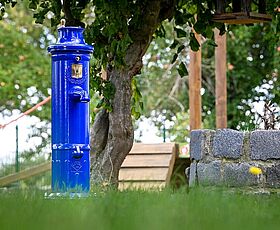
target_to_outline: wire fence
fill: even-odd
[[[37,122],[41,122],[37,117],[30,116],[32,112],[50,101],[51,97],[49,97],[23,113],[17,114],[13,114],[13,116],[8,118],[8,120],[2,117],[2,119],[5,123],[0,124],[0,177],[1,178],[7,177],[9,175],[15,174],[43,163],[50,161],[50,156],[51,148],[50,143],[46,145],[43,150],[36,154],[28,154],[36,150],[36,148],[40,143],[42,139],[40,133],[30,138],[32,130],[32,126]],[[51,178],[50,171],[29,178],[24,180],[17,181],[6,186],[7,188],[20,187],[20,188],[35,187],[41,189],[50,189]]]

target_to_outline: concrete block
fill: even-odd
[[[204,158],[211,150],[211,137],[214,132],[213,130],[193,130],[192,132],[191,130],[190,145],[190,158],[198,161]]]
[[[189,168],[189,186],[192,187],[196,185],[197,185],[197,164],[198,163],[195,162],[191,163],[191,164]]]
[[[258,131],[254,131],[251,133],[250,142],[250,150],[251,154],[250,155],[251,159],[256,160],[257,160],[280,159],[280,131],[276,130],[256,130]]]
[[[209,163],[197,163],[197,170],[198,184],[203,185],[220,185],[221,183],[221,162],[219,161],[213,161]]]
[[[244,134],[245,133],[229,129],[219,129],[221,130],[217,130],[213,140],[213,155],[216,157],[226,158],[233,159],[239,159],[242,153],[242,149]]]
[[[280,164],[267,168],[266,173],[267,179],[267,183],[268,187],[276,188],[280,188]]]
[[[253,165],[249,165],[248,163],[226,163],[224,166],[224,172],[223,179],[223,183],[228,186],[239,187],[246,186],[250,186],[257,185],[259,181],[258,176],[254,175],[253,175],[249,172],[249,168]]]

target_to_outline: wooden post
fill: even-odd
[[[216,81],[215,85],[216,103],[216,128],[226,128],[227,126],[227,89],[226,68],[227,70],[226,61],[226,33],[222,36],[219,35],[219,30],[215,28],[215,42],[219,46],[215,48],[215,75]]]
[[[189,100],[190,120],[190,130],[196,129],[200,129],[201,127],[201,74],[201,48],[200,46],[200,50],[196,52],[190,51],[190,56],[189,77]],[[196,37],[199,43],[201,43],[201,36],[196,34]]]

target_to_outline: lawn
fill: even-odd
[[[239,193],[228,192],[224,190],[215,190],[208,188],[200,189],[202,188],[188,190],[184,189],[173,191],[168,189],[160,192],[126,191],[122,192],[114,191],[98,192],[92,193],[90,197],[81,199],[45,199],[43,193],[36,191],[24,191],[0,192],[0,230],[12,229],[30,229],[28,230],[36,229],[40,230],[47,229],[53,230],[58,229],[62,230],[65,229],[105,229],[120,230],[131,229],[135,230],[158,229],[162,230],[181,229],[255,229],[280,229],[280,199],[279,195],[246,195]]]

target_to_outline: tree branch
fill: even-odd
[[[162,0],[161,3],[161,7],[159,17],[159,21],[161,22],[167,19],[171,19],[174,15],[175,12],[176,0]]]
[[[62,7],[64,14],[66,22],[66,26],[80,26],[84,28],[85,27],[84,23],[83,23],[79,20],[74,17],[72,13],[72,9],[71,9],[73,6],[73,1],[71,0],[63,0],[63,4]]]
[[[130,35],[133,41],[132,45],[128,48],[126,58],[126,62],[129,68],[129,73],[131,77],[139,73],[143,65],[142,62],[142,58],[146,52],[149,46],[155,32],[161,22],[166,19],[172,17],[175,11],[176,0],[149,0],[145,5],[142,10],[143,13],[140,21],[135,20],[137,19],[132,19],[133,22],[129,29]]]

